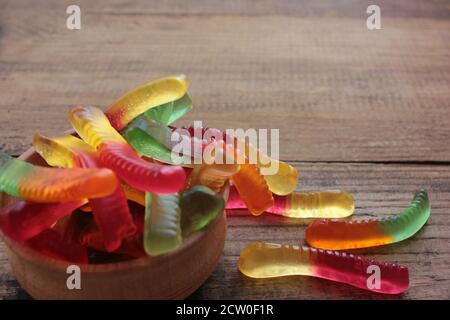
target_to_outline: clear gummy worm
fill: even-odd
[[[259,242],[255,242],[246,246],[240,254],[239,265],[239,270],[245,275],[252,278],[266,278],[299,275],[317,277],[347,284],[370,291],[388,294],[398,294],[407,290],[409,285],[409,273],[406,267],[394,264],[378,262],[351,254],[333,251],[325,251],[321,249]],[[372,274],[374,268],[379,268],[380,280],[379,286],[372,286],[369,278]]]
[[[378,246],[398,242],[406,239],[412,236],[421,229],[428,219],[430,215],[430,204],[427,192],[423,189],[416,192],[413,200],[409,207],[405,209],[399,214],[388,218],[351,221],[330,220],[324,219],[317,220],[308,226],[305,237],[307,242],[312,246],[325,249],[336,250],[352,249]]]

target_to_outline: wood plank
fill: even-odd
[[[450,299],[450,271],[447,266],[450,261],[450,222],[448,212],[448,204],[450,200],[450,170],[449,166],[346,164],[321,164],[295,163],[302,171],[301,183],[298,189],[311,191],[333,189],[347,190],[354,195],[357,207],[353,219],[361,219],[388,216],[397,213],[410,203],[414,190],[422,187],[428,189],[432,208],[432,214],[426,226],[412,238],[400,243],[378,248],[356,250],[353,252],[381,261],[406,265],[410,271],[410,289],[403,295],[394,297],[369,293],[355,288],[318,279],[303,277],[291,277],[262,280],[249,279],[239,273],[237,266],[240,251],[251,241],[266,241],[284,244],[304,244],[305,221],[295,221],[268,214],[258,217],[250,217],[244,210],[229,212],[229,225],[227,241],[221,263],[216,271],[203,286],[191,297],[214,299],[394,299]]]
[[[243,210],[229,212],[229,225],[226,244],[221,261],[217,269],[207,281],[191,298],[206,299],[359,299],[367,298],[390,299],[450,299],[450,270],[447,266],[450,262],[450,223],[447,206],[450,202],[450,167],[438,165],[370,164],[354,164],[294,163],[302,172],[298,190],[347,190],[354,195],[357,207],[353,219],[359,219],[388,216],[397,213],[409,204],[415,190],[419,188],[426,188],[429,192],[432,209],[431,217],[426,226],[412,238],[400,243],[378,248],[359,250],[355,252],[377,260],[406,265],[410,271],[411,288],[405,294],[395,297],[369,293],[351,287],[322,280],[302,277],[272,279],[268,280],[252,280],[241,275],[237,268],[239,254],[246,244],[252,241],[266,241],[287,244],[303,244],[306,220],[295,221],[268,214],[256,218],[250,216]],[[11,299],[23,298],[27,295],[20,289],[11,272],[4,250],[4,245],[0,243],[0,297]]]
[[[105,107],[126,90],[156,77],[183,72],[189,76],[195,108],[184,121],[203,120],[206,125],[222,128],[281,128],[281,158],[292,161],[302,169],[300,190],[345,189],[355,195],[357,206],[356,218],[378,217],[395,213],[407,206],[415,189],[425,186],[430,192],[432,215],[426,227],[412,239],[390,246],[356,252],[381,260],[405,264],[410,268],[411,290],[399,297],[380,296],[349,287],[311,278],[285,278],[255,281],[242,277],[236,267],[239,252],[247,243],[254,240],[302,244],[306,221],[292,221],[269,215],[258,218],[249,217],[244,210],[230,212],[228,238],[221,262],[215,273],[191,298],[261,298],[342,299],[378,298],[385,299],[450,299],[450,248],[448,211],[450,200],[450,94],[448,87],[450,80],[450,3],[443,1],[414,0],[377,1],[382,10],[382,31],[368,31],[365,26],[365,10],[372,1],[260,0],[257,5],[251,1],[158,1],[150,4],[144,0],[130,2],[78,1],[82,9],[82,31],[70,31],[65,28],[65,9],[72,1],[49,0],[44,2],[4,0],[0,5],[0,149],[16,156],[28,148],[34,131],[56,135],[69,127],[65,116],[72,105],[91,104]],[[0,242],[0,299],[29,298],[15,281],[5,255],[4,244]]]
[[[83,27],[79,32],[65,29],[65,3],[51,2],[40,9],[31,4],[27,6],[15,1],[6,1],[0,13],[0,93],[0,110],[8,116],[0,118],[0,149],[16,155],[27,149],[34,131],[56,134],[69,127],[66,120],[66,112],[75,104],[90,104],[106,106],[125,91],[147,81],[168,74],[185,72],[191,80],[191,94],[196,108],[185,120],[202,119],[207,125],[222,128],[281,128],[281,158],[286,160],[309,161],[450,161],[450,93],[447,86],[450,81],[449,36],[449,5],[442,2],[418,2],[416,6],[383,3],[383,30],[369,32],[365,25],[366,13],[349,5],[320,5],[313,1],[305,1],[305,11],[293,1],[287,1],[285,6],[266,3],[261,7],[235,3],[216,7],[200,2],[183,13],[187,4],[146,6],[143,1],[133,6],[114,4],[102,6],[83,2]]]

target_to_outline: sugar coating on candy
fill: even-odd
[[[254,215],[260,215],[266,210],[274,205],[274,200],[265,180],[260,174],[257,166],[252,164],[240,164],[240,170],[231,177],[232,181],[239,193],[241,198],[244,202],[250,212]]]
[[[274,205],[266,210],[266,212],[292,218],[343,218],[352,215],[354,210],[354,201],[352,196],[346,192],[338,191],[324,191],[320,192],[313,192],[309,193],[295,192],[285,196],[273,195],[274,199]],[[227,203],[225,209],[246,209],[247,207],[241,198],[235,186],[231,186]]]
[[[141,114],[152,108],[168,103],[181,98],[185,95],[188,87],[188,81],[184,75],[175,76],[167,77],[152,81],[137,88],[125,94],[116,101],[107,109],[106,114],[113,127],[117,130],[122,130],[128,123]]]
[[[223,212],[225,204],[223,197],[204,186],[195,186],[190,189],[182,193],[180,201],[181,215],[181,226],[183,237],[185,237],[192,233],[202,229],[208,225],[214,220]]]
[[[335,250],[352,249],[370,247],[388,244],[398,242],[406,239],[412,236],[421,229],[428,219],[431,211],[427,192],[424,190],[420,190],[415,193],[414,198],[410,206],[397,215],[379,220],[373,219],[358,221],[317,220],[308,226],[305,236],[307,242],[312,246],[325,249]]]
[[[179,205],[179,194],[169,194],[159,195],[146,193],[145,223],[144,232],[144,248],[147,253],[152,256],[156,256],[173,251],[179,247],[182,243],[181,222],[181,211]]]
[[[409,274],[407,268],[399,265],[378,262],[350,254],[313,248],[257,242],[247,245],[241,252],[239,262],[239,269],[244,275],[254,278],[265,278],[300,275],[316,277],[344,283],[366,290],[387,294],[399,294],[407,290],[409,286]],[[381,275],[379,287],[375,286],[368,286],[368,279],[372,274],[368,268],[374,266],[379,267]]]

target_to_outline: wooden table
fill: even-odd
[[[380,299],[450,298],[450,37],[450,4],[445,1],[376,1],[381,8],[382,30],[368,30],[366,8],[373,1],[268,1],[145,1],[77,1],[81,8],[81,30],[67,30],[66,25],[66,7],[74,1],[29,1],[1,0],[0,5],[0,149],[16,156],[30,146],[32,134],[38,131],[52,136],[70,127],[65,117],[69,109],[77,104],[105,106],[127,90],[154,78],[177,73],[187,73],[191,83],[190,92],[196,108],[182,121],[203,120],[205,125],[222,128],[280,128],[280,157],[298,167],[301,172],[298,190],[344,189],[354,194],[357,205],[354,219],[392,215],[408,205],[416,188],[428,188],[432,205],[432,215],[426,226],[413,238],[398,244],[357,252],[382,261],[404,264],[410,268],[411,287],[405,294],[395,297],[372,294],[350,287],[312,278],[298,277],[255,281],[240,275],[236,266],[240,251],[248,242],[257,240],[291,244],[303,244],[305,221],[289,221],[267,214],[257,218],[250,217],[247,212],[230,212],[228,237],[222,259],[216,271],[191,298],[217,299],[276,298],[287,299]],[[0,243],[0,299],[28,298],[15,280],[5,255],[5,246]]]

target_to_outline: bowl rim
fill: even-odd
[[[119,271],[134,268],[134,269],[147,267],[151,263],[155,264],[165,262],[196,243],[201,240],[210,229],[222,219],[226,219],[225,208],[214,220],[209,223],[207,227],[193,233],[188,236],[177,249],[171,252],[157,256],[149,256],[137,258],[133,258],[129,260],[114,262],[90,264],[84,264],[66,261],[53,258],[40,253],[9,237],[0,230],[0,239],[2,239],[10,250],[32,263],[52,268],[53,269],[66,272],[68,265],[78,265],[83,273],[102,273],[106,271]],[[29,158],[35,155],[40,156],[35,150],[33,146],[29,148],[17,158],[28,162]],[[222,189],[220,195],[227,201],[229,193],[229,184],[227,183]],[[1,200],[6,197],[16,198],[0,191],[0,208],[1,210],[3,202]]]

